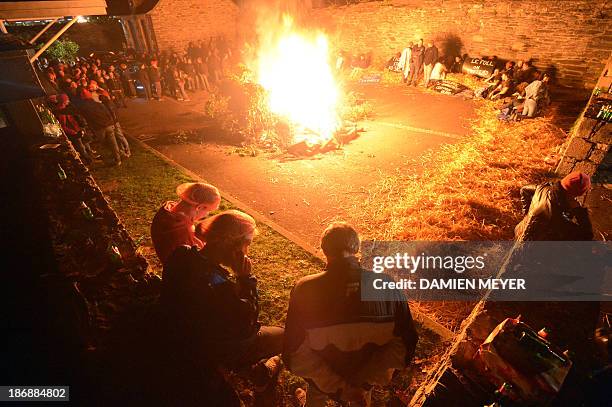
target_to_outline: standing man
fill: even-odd
[[[182,245],[203,247],[203,243],[195,236],[195,222],[200,220],[207,216],[209,212],[216,210],[220,203],[220,195],[216,187],[203,183],[184,183],[177,187],[176,192],[180,201],[169,201],[163,204],[154,217],[151,226],[151,236],[155,250],[163,265],[178,246]]]
[[[423,65],[424,53],[425,49],[423,45],[423,39],[419,39],[416,45],[412,47],[410,62],[410,76],[408,81],[408,85],[412,85],[417,86],[419,78],[423,70]]]
[[[430,82],[431,74],[435,64],[438,62],[438,51],[437,47],[432,43],[434,42],[429,41],[426,48],[424,52],[423,60],[424,68],[424,86],[428,87]]]
[[[115,125],[116,121],[109,109],[102,104],[94,101],[91,92],[83,87],[80,96],[81,100],[79,104],[79,110],[89,126],[96,136],[97,139],[101,141],[105,140],[113,153],[116,167],[122,165],[121,156],[121,151],[119,147],[117,137],[117,131]]]
[[[351,226],[345,223],[334,223],[327,227],[322,236],[321,246],[327,260],[326,272],[301,278],[292,289],[286,323],[283,355],[287,368],[297,375],[304,377],[309,383],[306,406],[325,406],[328,398],[332,397],[361,406],[369,406],[372,385],[388,385],[394,370],[404,368],[413,358],[418,338],[406,299],[401,291],[394,290],[388,301],[361,301],[361,282],[382,276],[362,269],[357,256],[360,246],[359,236]]]
[[[125,95],[131,98],[136,97],[136,91],[133,80],[132,75],[126,63],[121,62],[119,73],[123,87]]]
[[[145,93],[145,100],[151,100],[152,98],[151,83],[148,70],[145,64],[141,63],[138,70],[137,75],[138,80],[142,85],[144,89]]]
[[[160,70],[158,66],[158,61],[155,59],[151,59],[150,66],[148,70],[149,78],[155,90],[157,100],[160,101],[162,100],[162,96],[161,75]]]

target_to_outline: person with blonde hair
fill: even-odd
[[[199,183],[183,183],[177,187],[176,192],[180,201],[169,201],[163,204],[154,217],[151,226],[151,236],[156,253],[163,265],[175,249],[182,245],[203,247],[203,242],[195,234],[195,223],[207,216],[209,212],[216,210],[220,203],[220,194],[216,187],[208,184]]]
[[[257,233],[256,223],[251,216],[236,210],[228,210],[211,217],[198,226],[196,235],[205,242],[204,246],[179,246],[166,262],[162,277],[162,304],[174,326],[174,330],[183,341],[185,347],[194,347],[195,355],[199,355],[212,364],[236,370],[247,368],[249,377],[255,383],[258,394],[271,388],[282,365],[277,355],[281,353],[284,331],[281,327],[263,326],[258,322],[259,308],[256,276],[252,276],[252,264],[248,255],[249,247]]]

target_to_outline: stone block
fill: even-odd
[[[563,176],[571,172],[576,164],[576,160],[567,157],[563,157],[563,158],[557,167],[555,171],[555,172],[561,176]]]
[[[578,137],[573,137],[570,142],[565,153],[566,156],[577,159],[585,159],[588,155],[590,151],[593,147],[593,144],[586,140]]]
[[[579,171],[591,176],[594,174],[597,168],[598,164],[592,162],[587,160],[583,160],[585,161],[580,161],[576,162],[575,167],[574,165],[573,171]]]
[[[607,153],[607,149],[603,150],[595,148],[591,152],[588,158],[591,161],[597,164],[598,164],[602,163]]]
[[[612,124],[607,124],[600,128],[598,132],[590,138],[590,141],[597,143],[608,144],[608,145],[612,144]]]

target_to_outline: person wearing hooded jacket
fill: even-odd
[[[309,381],[309,385],[306,397],[306,406],[324,406],[329,398],[369,406],[372,385],[388,385],[394,369],[401,369],[409,364],[414,355],[418,337],[406,299],[401,291],[393,292],[388,301],[361,301],[361,279],[380,278],[384,276],[363,270],[356,256],[360,248],[359,234],[347,223],[333,223],[323,233],[321,247],[327,259],[326,272],[304,277],[297,282],[291,293],[286,322],[283,356],[287,369]]]
[[[559,181],[545,183],[538,185],[529,185],[522,187],[520,193],[523,212],[525,216],[515,229],[515,240],[520,241],[587,241],[593,239],[593,231],[588,209],[581,205],[577,198],[585,194],[591,187],[590,177],[583,173],[576,171],[569,174]]]

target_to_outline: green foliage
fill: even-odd
[[[75,42],[68,39],[59,39],[52,44],[44,53],[47,58],[54,59],[66,62],[71,61],[76,59],[79,48],[79,45]],[[42,46],[42,44],[37,47],[39,50]]]

